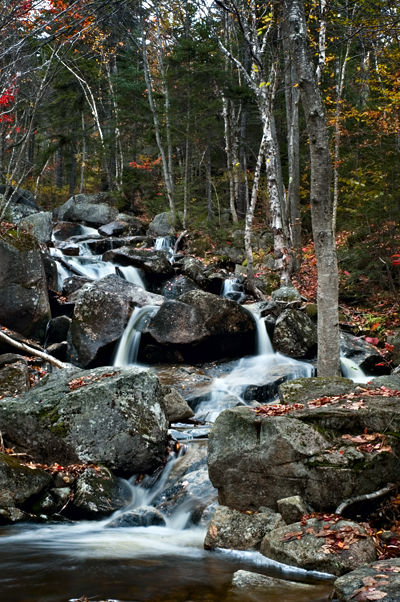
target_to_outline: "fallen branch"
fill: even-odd
[[[174,254],[176,254],[177,253],[179,244],[181,241],[186,235],[188,231],[186,230],[184,230],[179,236],[176,241],[174,248]]]
[[[23,343],[18,342],[13,339],[0,330],[0,340],[1,340],[18,349],[27,353],[31,355],[40,357],[49,363],[61,369],[68,367],[66,364],[58,360],[52,356],[42,351],[37,350]]]
[[[384,495],[399,486],[396,484],[390,484],[385,487],[375,492],[347,499],[340,504],[335,511],[335,514],[342,514],[343,510],[349,506],[357,502],[361,502],[366,500],[370,500],[378,498]]]

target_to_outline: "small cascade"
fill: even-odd
[[[163,237],[158,237],[156,238],[154,246],[155,250],[160,250],[164,251],[173,252],[174,246],[176,241],[176,237],[174,236],[167,236]]]
[[[118,271],[119,275],[129,282],[141,287],[142,289],[146,290],[146,287],[143,281],[138,269],[132,266],[118,266]]]
[[[372,377],[366,375],[362,369],[352,360],[346,357],[341,356],[340,361],[341,365],[341,369],[343,377],[348,378],[352,380],[356,383],[367,383]]]
[[[224,280],[221,293],[221,296],[241,303],[246,299],[246,295],[244,292],[244,286],[240,283],[238,278],[232,277]]]
[[[136,307],[133,312],[118,345],[114,355],[113,365],[118,367],[133,365],[137,364],[137,360],[141,337],[142,332],[144,328],[148,323],[151,317],[157,312],[160,307],[156,306],[147,305],[140,308]]]
[[[218,415],[224,410],[239,405],[246,405],[250,402],[255,401],[261,403],[265,403],[274,399],[277,395],[279,385],[288,380],[304,377],[312,377],[314,370],[312,365],[306,362],[299,361],[274,352],[264,321],[260,316],[252,312],[257,326],[257,347],[258,355],[241,359],[233,370],[226,377],[214,379],[211,393],[208,399],[200,403],[196,410],[196,418],[214,422]]]

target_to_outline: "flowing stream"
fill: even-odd
[[[316,584],[312,592],[298,586],[284,592],[274,588],[269,595],[240,591],[230,600],[238,602],[326,602],[332,587],[326,576],[311,573],[271,561],[257,553],[220,550],[210,552],[203,549],[205,526],[190,526],[189,515],[195,504],[205,503],[189,490],[190,505],[180,505],[167,519],[167,527],[107,528],[108,522],[123,511],[104,521],[56,524],[23,525],[0,527],[0,600],[7,602],[65,602],[85,596],[95,600],[107,599],[128,602],[224,602],[234,571],[243,569],[291,580]],[[263,319],[252,313],[257,325],[258,341],[257,356],[244,358],[234,363],[228,373],[213,379],[211,390],[196,406],[196,416],[212,423],[223,409],[239,405],[270,401],[276,397],[279,384],[289,379],[313,375],[311,363],[297,361],[274,352]],[[85,241],[79,241],[80,257],[65,257],[57,248],[51,251],[57,261],[60,291],[65,278],[77,273],[90,278],[99,278],[115,272],[117,265],[101,261],[101,256],[93,255]],[[158,308],[153,305],[134,310],[114,355],[114,366],[133,365],[137,363],[141,332]],[[151,504],[162,491],[178,457],[172,457],[158,481],[150,488],[134,485],[134,477],[128,482],[132,495],[129,509]],[[352,361],[342,357],[343,374],[358,382],[367,378]],[[145,289],[139,271],[134,268],[118,266],[119,275]],[[228,297],[241,294],[238,281],[226,280],[221,294]],[[168,252],[175,240],[165,237],[156,241],[155,248]],[[84,229],[81,233],[93,237],[98,233],[92,229]],[[193,442],[189,444],[189,453],[199,444]]]

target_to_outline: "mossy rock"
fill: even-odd
[[[328,396],[334,396],[347,394],[354,390],[355,386],[354,382],[350,379],[334,376],[329,377],[316,377],[295,379],[286,382],[279,386],[278,390],[280,401],[284,404],[305,403],[310,400]]]

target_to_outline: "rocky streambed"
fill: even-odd
[[[65,600],[89,597],[127,600],[327,600],[334,586],[337,599],[396,599],[397,561],[378,560],[380,541],[365,523],[357,499],[340,518],[334,511],[348,499],[366,496],[400,479],[398,463],[400,379],[396,375],[382,376],[375,347],[342,332],[343,373],[365,381],[363,370],[378,377],[367,386],[346,378],[322,379],[312,376],[316,342],[315,318],[292,287],[275,290],[268,301],[246,306],[246,283],[218,263],[206,267],[188,252],[174,248],[176,237],[165,213],[157,217],[146,232],[138,219],[121,214],[101,195],[76,195],[58,210],[58,221],[31,206],[12,206],[12,222],[5,224],[0,242],[0,323],[9,337],[58,358],[65,366],[58,370],[38,357],[32,359],[0,340],[0,591],[8,601]],[[391,532],[386,539],[394,548],[397,535]]]

